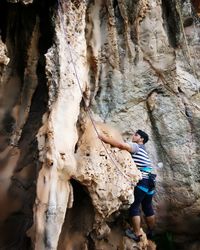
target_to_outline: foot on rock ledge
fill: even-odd
[[[139,242],[142,235],[137,236],[131,229],[126,229],[125,234],[125,235],[131,239],[132,239],[137,242]]]

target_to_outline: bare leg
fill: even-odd
[[[141,221],[140,216],[133,216],[131,219],[132,223],[133,231],[138,237],[141,233],[140,228],[140,225]]]
[[[147,228],[148,226],[147,237],[149,239],[153,239],[154,235],[154,232],[153,232],[155,224],[155,216],[153,215],[151,216],[149,216],[145,218],[146,220]]]
[[[146,223],[148,227],[148,229],[153,230],[155,225],[155,215],[151,215],[153,216],[149,216],[144,219],[146,219]]]

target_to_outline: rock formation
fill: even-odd
[[[199,69],[200,63],[200,29],[198,1],[152,0],[30,0],[11,1],[1,0],[0,5],[0,78],[1,82],[0,105],[0,249],[57,249],[61,250],[88,249],[155,249],[155,244],[147,241],[145,232],[142,237],[142,241],[138,244],[125,237],[123,233],[128,223],[128,208],[133,201],[133,189],[141,176],[128,153],[102,143],[98,138],[98,130],[112,137],[129,140],[133,132],[139,128],[147,131],[151,138],[147,145],[147,149],[150,154],[158,176],[157,191],[154,202],[157,220],[157,234],[171,233],[176,249],[200,249],[199,237],[200,225],[199,213],[200,205],[199,165],[200,161],[200,93]]]

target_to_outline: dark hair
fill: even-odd
[[[143,138],[144,139],[143,141],[144,145],[147,141],[148,143],[149,138],[148,134],[141,130],[137,130],[136,133],[140,135],[142,139]]]

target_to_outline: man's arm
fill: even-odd
[[[105,134],[101,133],[102,134],[98,134],[99,139],[100,139],[104,142],[109,144],[114,147],[116,147],[123,150],[127,150],[128,152],[133,153],[133,150],[130,144],[129,146],[129,143],[128,143],[114,139],[114,138],[106,136]]]

